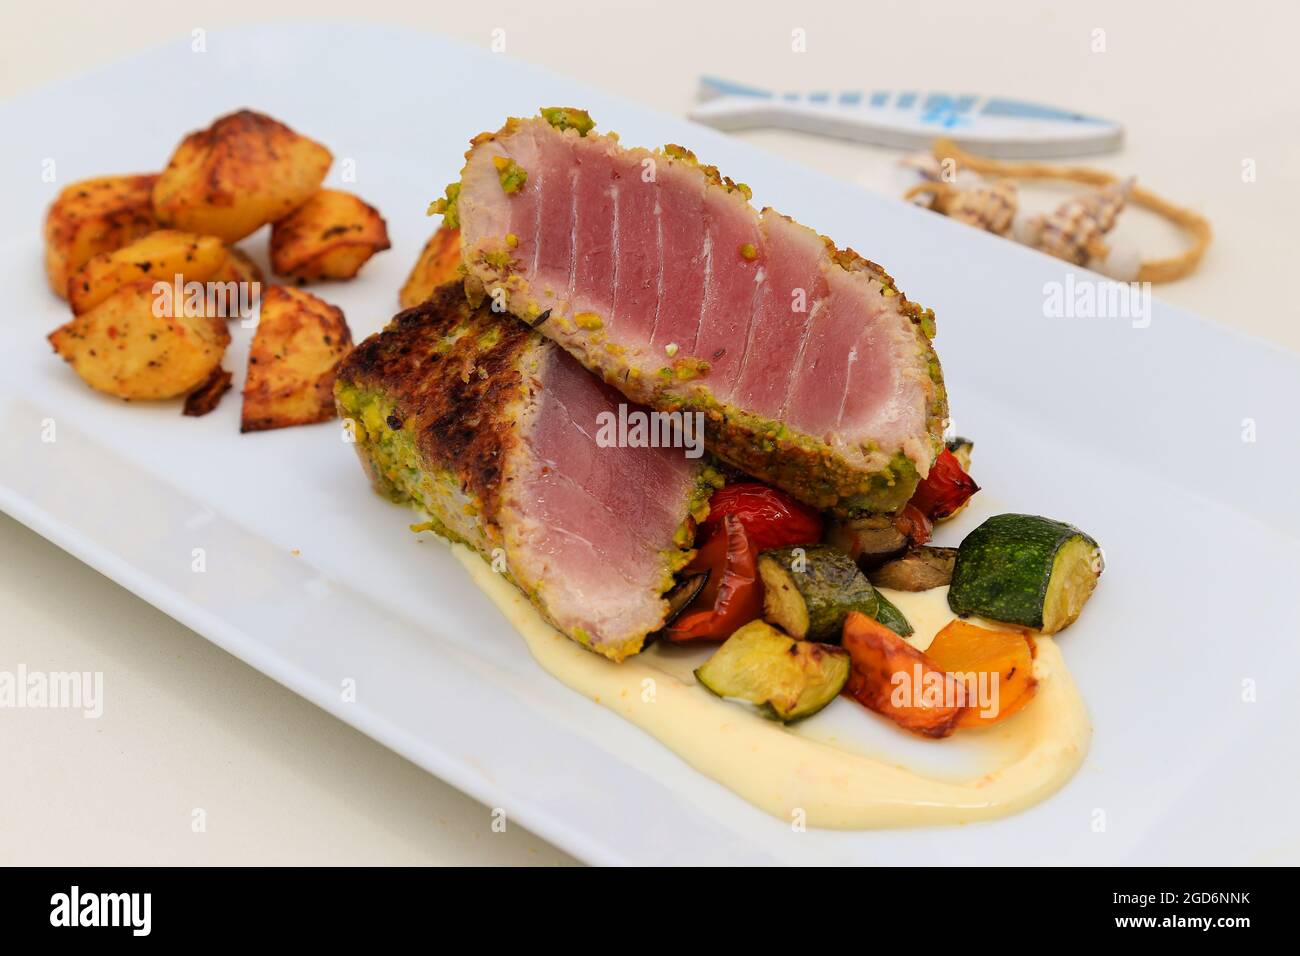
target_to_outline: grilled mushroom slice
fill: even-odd
[[[941,547],[923,546],[914,549],[902,556],[868,572],[868,578],[874,586],[904,591],[922,591],[950,584],[958,549]]]

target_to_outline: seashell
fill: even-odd
[[[1110,250],[1103,237],[1114,225],[1125,204],[1133,182],[1132,178],[1070,199],[1048,215],[1034,217],[1017,230],[1017,239],[1058,258],[1083,266],[1092,261],[1105,261]]]
[[[998,235],[1005,235],[1011,228],[1016,216],[1018,205],[1018,192],[1014,182],[1005,179],[973,186],[952,188],[936,195],[932,208],[950,217]]]

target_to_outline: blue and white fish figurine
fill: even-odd
[[[810,132],[899,149],[924,149],[940,135],[971,151],[995,158],[1057,158],[1100,154],[1117,150],[1123,142],[1123,127],[1116,122],[1064,109],[1005,98],[952,93],[905,91],[778,93],[707,76],[700,80],[700,103],[692,111],[689,118],[724,131],[771,127]]]

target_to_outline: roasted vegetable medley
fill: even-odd
[[[684,609],[664,636],[673,641],[724,641],[712,658],[695,672],[700,683],[717,695],[757,706],[765,715],[787,723],[813,715],[841,694],[914,733],[936,738],[997,723],[1022,710],[1035,696],[1035,636],[1055,634],[1076,620],[1103,570],[1100,550],[1094,538],[1068,524],[1038,516],[1005,513],[988,518],[954,548],[928,544],[936,526],[960,512],[979,488],[968,473],[973,445],[968,439],[950,441],[905,507],[896,514],[827,519],[778,490],[751,481],[729,484],[713,495],[710,515],[699,528],[698,552],[677,592]],[[884,592],[926,592],[947,587],[947,604],[956,616],[923,647],[908,642],[915,628]]]

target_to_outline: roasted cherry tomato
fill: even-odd
[[[930,539],[933,528],[933,522],[920,509],[910,502],[894,520],[894,524],[898,531],[909,538],[913,546],[922,546]]]
[[[762,610],[762,587],[756,568],[758,550],[748,538],[743,524],[734,514],[723,517],[721,530],[708,538],[683,573],[688,575],[710,570],[709,582],[693,603],[663,634],[670,641],[724,640],[741,626],[759,617]]]
[[[945,448],[933,464],[926,478],[918,484],[910,503],[932,521],[942,519],[956,512],[979,488],[962,467],[956,456]]]
[[[762,483],[745,482],[728,485],[714,493],[709,502],[710,511],[700,530],[705,538],[717,533],[725,516],[732,515],[739,519],[750,542],[758,551],[819,542],[822,534],[822,518],[819,512],[797,501],[785,493]]]

